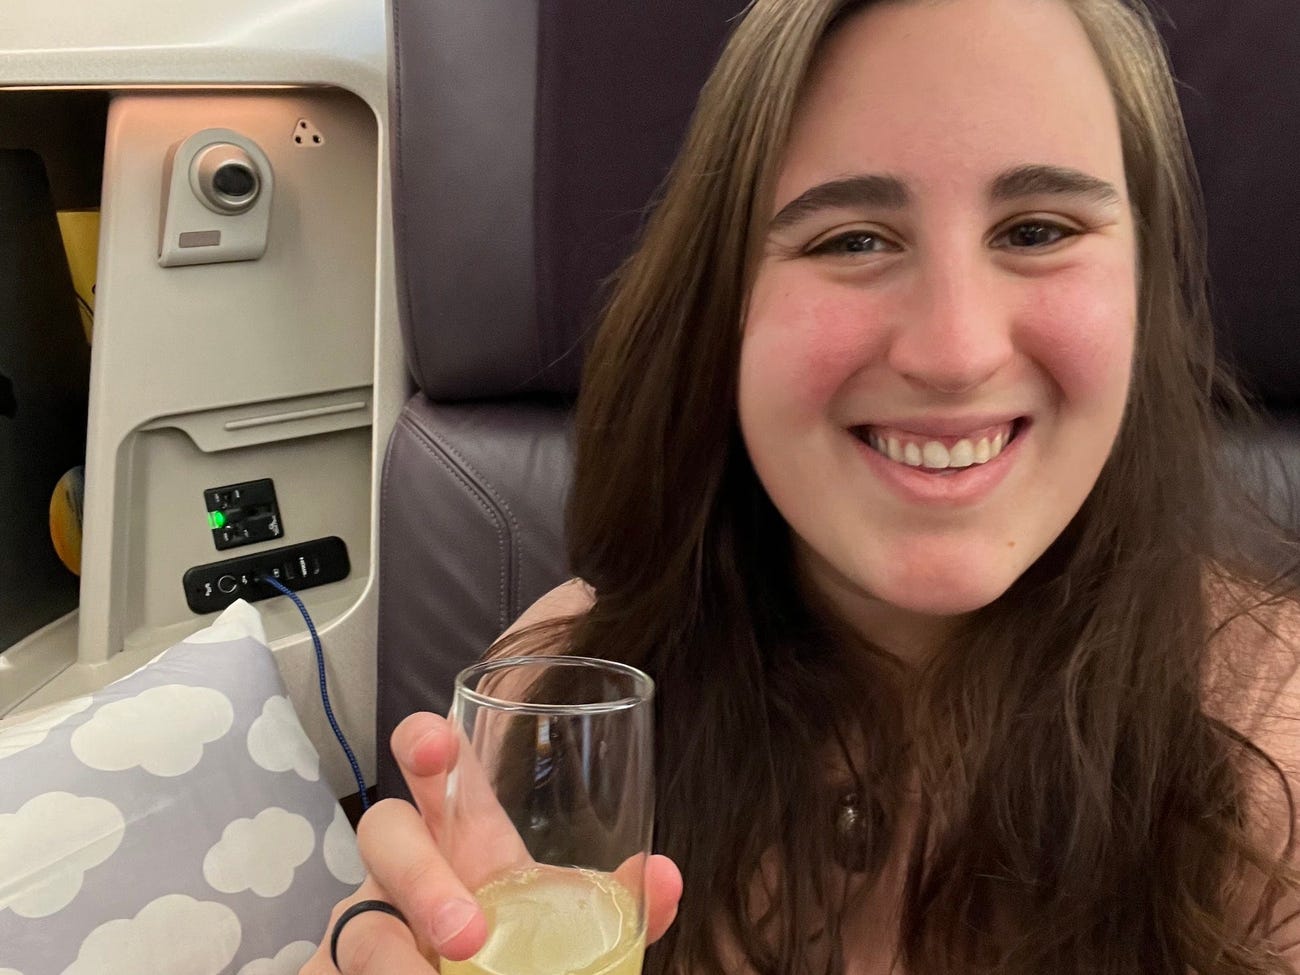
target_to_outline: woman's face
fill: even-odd
[[[1116,112],[1101,66],[1076,18],[1061,0],[948,0],[877,4],[851,17],[827,40],[799,104],[777,184],[765,245],[745,321],[740,367],[739,415],[742,432],[759,479],[793,530],[804,576],[868,636],[903,654],[921,650],[954,617],[994,601],[1039,557],[1079,510],[1111,450],[1124,412],[1134,346],[1136,303],[1135,240]]]

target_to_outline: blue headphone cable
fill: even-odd
[[[259,576],[260,581],[268,584],[293,601],[303,617],[313,642],[318,670],[320,693],[326,717],[349,762],[358,787],[360,801],[362,810],[366,810],[370,805],[363,777],[358,763],[332,711],[328,694],[322,645],[313,622],[304,604],[298,594],[286,586],[279,580],[264,574]]]

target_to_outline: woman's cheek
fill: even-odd
[[[764,394],[819,410],[829,403],[845,382],[871,359],[873,340],[879,330],[873,326],[873,314],[859,294],[817,295],[814,287],[800,288],[794,282],[757,292],[747,321],[742,350],[742,383],[747,372],[750,379],[763,383]]]
[[[1020,316],[1020,350],[1040,365],[1066,397],[1085,396],[1128,383],[1134,346],[1136,310],[1132,272],[1118,267],[1108,273],[1103,269],[1093,269],[1070,275],[1059,275],[1037,289]],[[1113,275],[1126,276],[1128,287],[1117,287]]]

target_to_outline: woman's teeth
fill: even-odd
[[[866,435],[865,442],[876,451],[897,462],[910,466],[936,470],[976,466],[986,463],[999,456],[1011,439],[1011,433],[1000,432],[991,437],[981,437],[977,439],[961,439],[949,446],[937,441],[922,441],[904,440],[894,436],[884,436],[873,432]]]

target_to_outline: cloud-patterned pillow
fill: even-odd
[[[333,904],[355,888],[364,875],[350,825],[320,775],[318,756],[299,723],[267,646],[256,609],[240,601],[211,625],[129,676],[93,694],[0,723],[0,975],[293,975],[312,952]]]

